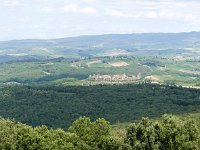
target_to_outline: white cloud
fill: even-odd
[[[23,17],[17,19],[20,20],[18,21],[25,23],[32,21],[32,18],[27,16],[25,17],[21,18]]]
[[[24,5],[18,0],[3,0],[3,5],[9,7],[13,7],[20,6]]]
[[[111,5],[107,5],[105,9],[105,14],[109,16],[116,17],[123,17],[137,19],[139,20],[144,19],[161,20],[186,21],[195,21],[200,20],[200,2],[194,1],[185,1],[165,0],[161,1],[151,0],[136,0],[132,1],[128,0],[125,0],[119,4]]]
[[[49,12],[53,12],[54,10],[54,8],[50,7],[44,7],[43,6],[42,11]]]
[[[1,22],[0,33],[2,33],[0,39],[8,37],[20,37],[22,33],[25,37],[37,37],[45,35],[48,37],[53,37],[57,34],[61,34],[58,36],[66,36],[89,34],[121,33],[142,32],[165,32],[200,31],[200,0],[123,0],[119,1],[115,0],[47,0],[0,0],[0,16]],[[13,32],[2,29],[2,26],[13,30],[11,31]],[[62,28],[59,26],[61,25],[65,26]],[[90,15],[83,15],[88,14]]]
[[[118,10],[108,10],[106,13],[107,15],[115,17],[131,17],[132,15],[128,13],[123,12]]]
[[[64,10],[65,12],[74,13],[85,13],[92,14],[96,13],[96,9],[92,7],[82,7],[77,4],[68,4],[70,5],[66,5],[64,6]]]
[[[96,13],[96,9],[91,7],[86,7],[79,10],[82,12],[85,13]]]

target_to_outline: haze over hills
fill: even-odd
[[[32,39],[23,40],[1,41],[0,44],[0,62],[5,62],[14,60],[41,59],[54,58],[63,57],[67,58],[104,56],[132,55],[141,56],[179,56],[200,56],[200,32],[189,32],[187,33],[152,33],[130,34],[114,34],[100,35],[86,36],[72,37],[57,39],[42,40]]]

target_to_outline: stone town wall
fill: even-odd
[[[97,74],[96,76],[96,74],[92,75],[89,76],[89,80],[94,81],[132,81],[139,80],[141,77],[140,73],[137,75],[132,75],[130,76],[125,74],[121,75],[101,75]]]

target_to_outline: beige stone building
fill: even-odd
[[[137,75],[130,75],[132,76],[124,74],[120,75],[102,75],[96,74],[98,75],[94,74],[89,76],[89,80],[92,81],[110,81],[110,82],[114,81],[118,81],[122,82],[139,80],[141,78],[141,74],[140,73]]]

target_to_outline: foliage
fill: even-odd
[[[100,117],[104,118],[112,123],[123,122],[127,122],[140,119],[142,117],[158,117],[165,113],[179,114],[199,111],[200,107],[200,103],[199,99],[200,91],[196,89],[190,89],[172,86],[145,84],[129,84],[125,85],[107,85],[85,86],[49,86],[45,85],[41,86],[31,86],[19,85],[13,86],[3,85],[0,89],[0,116],[7,118],[14,118],[18,121],[34,126],[41,125],[46,125],[55,128],[60,127],[64,128],[69,127],[70,124],[80,116],[87,116],[92,119],[96,119]]]
[[[81,140],[83,140],[86,144],[90,145],[93,149],[98,149],[107,150],[105,149],[113,150],[122,149],[122,147],[126,147],[117,137],[113,137],[111,134],[111,127],[109,123],[103,119],[97,119],[96,121],[92,122],[91,122],[89,118],[85,117],[81,117],[73,123],[71,127],[69,128],[69,132],[74,133],[79,136]]]
[[[177,117],[170,115],[164,115],[161,119],[155,120],[149,120],[148,118],[144,118],[138,122],[131,124],[126,130],[126,137],[121,140],[118,135],[114,134],[112,130],[110,123],[103,119],[99,119],[92,121],[86,117],[81,117],[74,122],[72,124],[66,132],[62,129],[50,129],[45,126],[38,126],[34,128],[30,126],[1,118],[0,121],[0,149],[5,150],[17,150],[15,149],[24,150],[85,150],[198,150],[200,142],[199,138],[200,134],[195,121],[191,120],[185,121]]]
[[[8,120],[0,119],[0,149],[11,150],[19,149],[20,150],[53,150],[51,149],[58,150],[97,150],[119,150],[128,146],[111,135],[109,131],[110,127],[109,123],[102,119],[99,119],[92,123],[88,118],[81,118],[72,124],[69,130],[70,132],[59,129],[53,130],[49,129],[45,126],[39,126],[34,128],[30,126],[24,124],[18,123]],[[76,127],[80,127],[82,130],[78,131]],[[91,132],[84,132],[88,130]],[[107,128],[109,130],[103,130]],[[93,126],[88,126],[90,124]]]
[[[135,123],[131,125],[128,129],[127,134],[126,141],[131,145],[132,149],[137,150],[141,149],[146,150],[160,150],[158,149],[165,150],[198,150],[200,145],[199,144],[200,140],[199,142],[200,133],[195,122],[193,121],[183,121],[178,118],[174,116],[169,115],[165,115],[159,120],[154,122],[152,121],[147,118],[143,118],[139,123]]]

